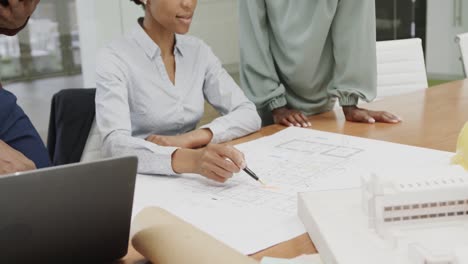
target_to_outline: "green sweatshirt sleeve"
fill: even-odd
[[[328,91],[330,96],[337,97],[341,106],[350,106],[357,105],[359,99],[369,102],[375,98],[377,86],[376,40],[375,3],[373,0],[352,1],[346,0],[340,0],[338,5],[334,20],[331,29],[335,67],[333,81]]]
[[[285,106],[287,103],[285,96],[285,88],[278,77],[270,48],[270,31],[268,27],[267,8],[264,0],[239,0],[240,31],[240,37],[241,49],[240,54],[241,58],[240,62],[241,84],[242,88],[249,99],[255,104],[258,109],[267,107],[270,110]]]

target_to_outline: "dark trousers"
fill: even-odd
[[[11,147],[20,152],[35,163],[37,168],[42,168],[50,166],[50,161],[47,150],[38,133],[22,109],[17,104],[16,96],[0,87],[0,140],[2,140]]]

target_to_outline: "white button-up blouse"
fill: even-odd
[[[169,175],[174,173],[171,163],[172,154],[178,148],[159,146],[144,139],[151,134],[166,135],[175,135],[188,132],[195,129],[204,112],[204,104],[205,100],[223,115],[204,127],[210,129],[213,134],[212,143],[225,142],[257,131],[262,126],[254,104],[247,99],[242,91],[224,69],[218,59],[204,42],[194,37],[177,35],[174,52],[176,65],[175,85],[170,81],[158,47],[139,24],[131,33],[112,43],[101,51],[97,60],[96,123],[103,142],[103,151],[108,156],[136,155],[139,159],[139,173]]]

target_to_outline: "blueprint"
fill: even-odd
[[[138,176],[135,197],[134,214],[147,206],[161,206],[243,253],[250,254],[303,234],[305,230],[297,215],[297,196],[298,192],[356,188],[360,186],[362,175],[399,166],[447,166],[453,153],[444,152],[318,131],[310,129],[288,128],[271,136],[235,146],[245,154],[248,167],[258,175],[266,185],[265,187],[242,172],[223,184],[216,183],[197,175],[165,176]]]

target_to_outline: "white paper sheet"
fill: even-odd
[[[264,187],[242,172],[225,184],[217,184],[198,175],[168,176],[149,176],[139,175],[137,179],[134,207],[134,215],[146,206],[160,206],[198,227],[221,241],[245,254],[251,254],[305,233],[305,229],[297,216],[297,193],[304,191],[354,188],[359,186],[361,175],[372,172],[385,171],[394,167],[447,166],[453,153],[425,149],[300,128],[289,128],[271,136],[237,146],[246,156],[248,165],[269,187]]]

